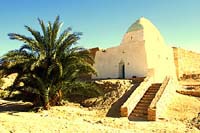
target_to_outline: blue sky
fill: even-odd
[[[47,22],[49,21],[53,21],[57,15],[60,15],[62,23],[64,22],[62,29],[64,29],[70,26],[75,32],[78,31],[83,32],[83,36],[79,42],[79,45],[87,48],[96,47],[106,48],[119,45],[124,34],[130,25],[142,16],[143,16],[151,20],[154,25],[159,29],[165,40],[168,45],[185,48],[200,52],[200,0],[0,0],[0,55],[1,55],[10,50],[19,48],[22,43],[15,40],[10,40],[6,34],[13,32],[29,36],[31,35],[25,30],[24,25],[32,26],[35,29],[39,29],[37,18],[40,18]]]

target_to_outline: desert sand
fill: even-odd
[[[192,126],[191,121],[197,115],[200,110],[200,98],[188,96],[183,95],[176,93],[169,106],[167,113],[168,118],[162,119],[155,122],[139,121],[129,121],[126,117],[122,118],[113,118],[105,116],[105,110],[98,110],[90,108],[86,108],[82,107],[78,104],[72,103],[68,103],[64,106],[59,106],[53,107],[48,111],[42,111],[37,113],[33,112],[25,112],[14,107],[13,105],[18,106],[25,105],[23,106],[28,107],[31,103],[24,103],[20,101],[16,102],[7,101],[3,100],[0,101],[0,132],[5,133],[10,132],[14,133],[31,132],[68,132],[106,132],[110,133],[121,132],[167,132],[200,132],[196,127]],[[4,109],[6,105],[7,109]],[[12,108],[8,108],[10,106]]]

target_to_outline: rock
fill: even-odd
[[[193,125],[200,130],[200,112],[199,112],[197,117],[193,118],[191,124],[192,122],[192,126]]]
[[[100,119],[99,121],[94,122],[97,124],[102,124],[103,123]]]
[[[176,90],[176,92],[184,95],[188,95],[193,96],[200,97],[200,91],[192,90]]]
[[[92,107],[98,104],[99,105],[103,103],[103,97],[99,96],[101,97],[94,98],[90,98],[85,100],[81,103],[83,105],[81,106],[88,107]]]
[[[97,100],[97,98],[89,98],[91,99],[87,99],[82,102],[82,105],[85,107],[90,107],[94,105]]]

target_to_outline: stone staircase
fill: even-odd
[[[141,100],[138,103],[134,109],[129,116],[129,120],[147,120],[148,114],[148,108],[156,94],[159,89],[161,85],[162,84],[156,83],[154,84],[152,84],[145,93]]]

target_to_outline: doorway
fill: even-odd
[[[119,66],[119,78],[121,79],[125,79],[125,65],[124,61],[120,61]]]

